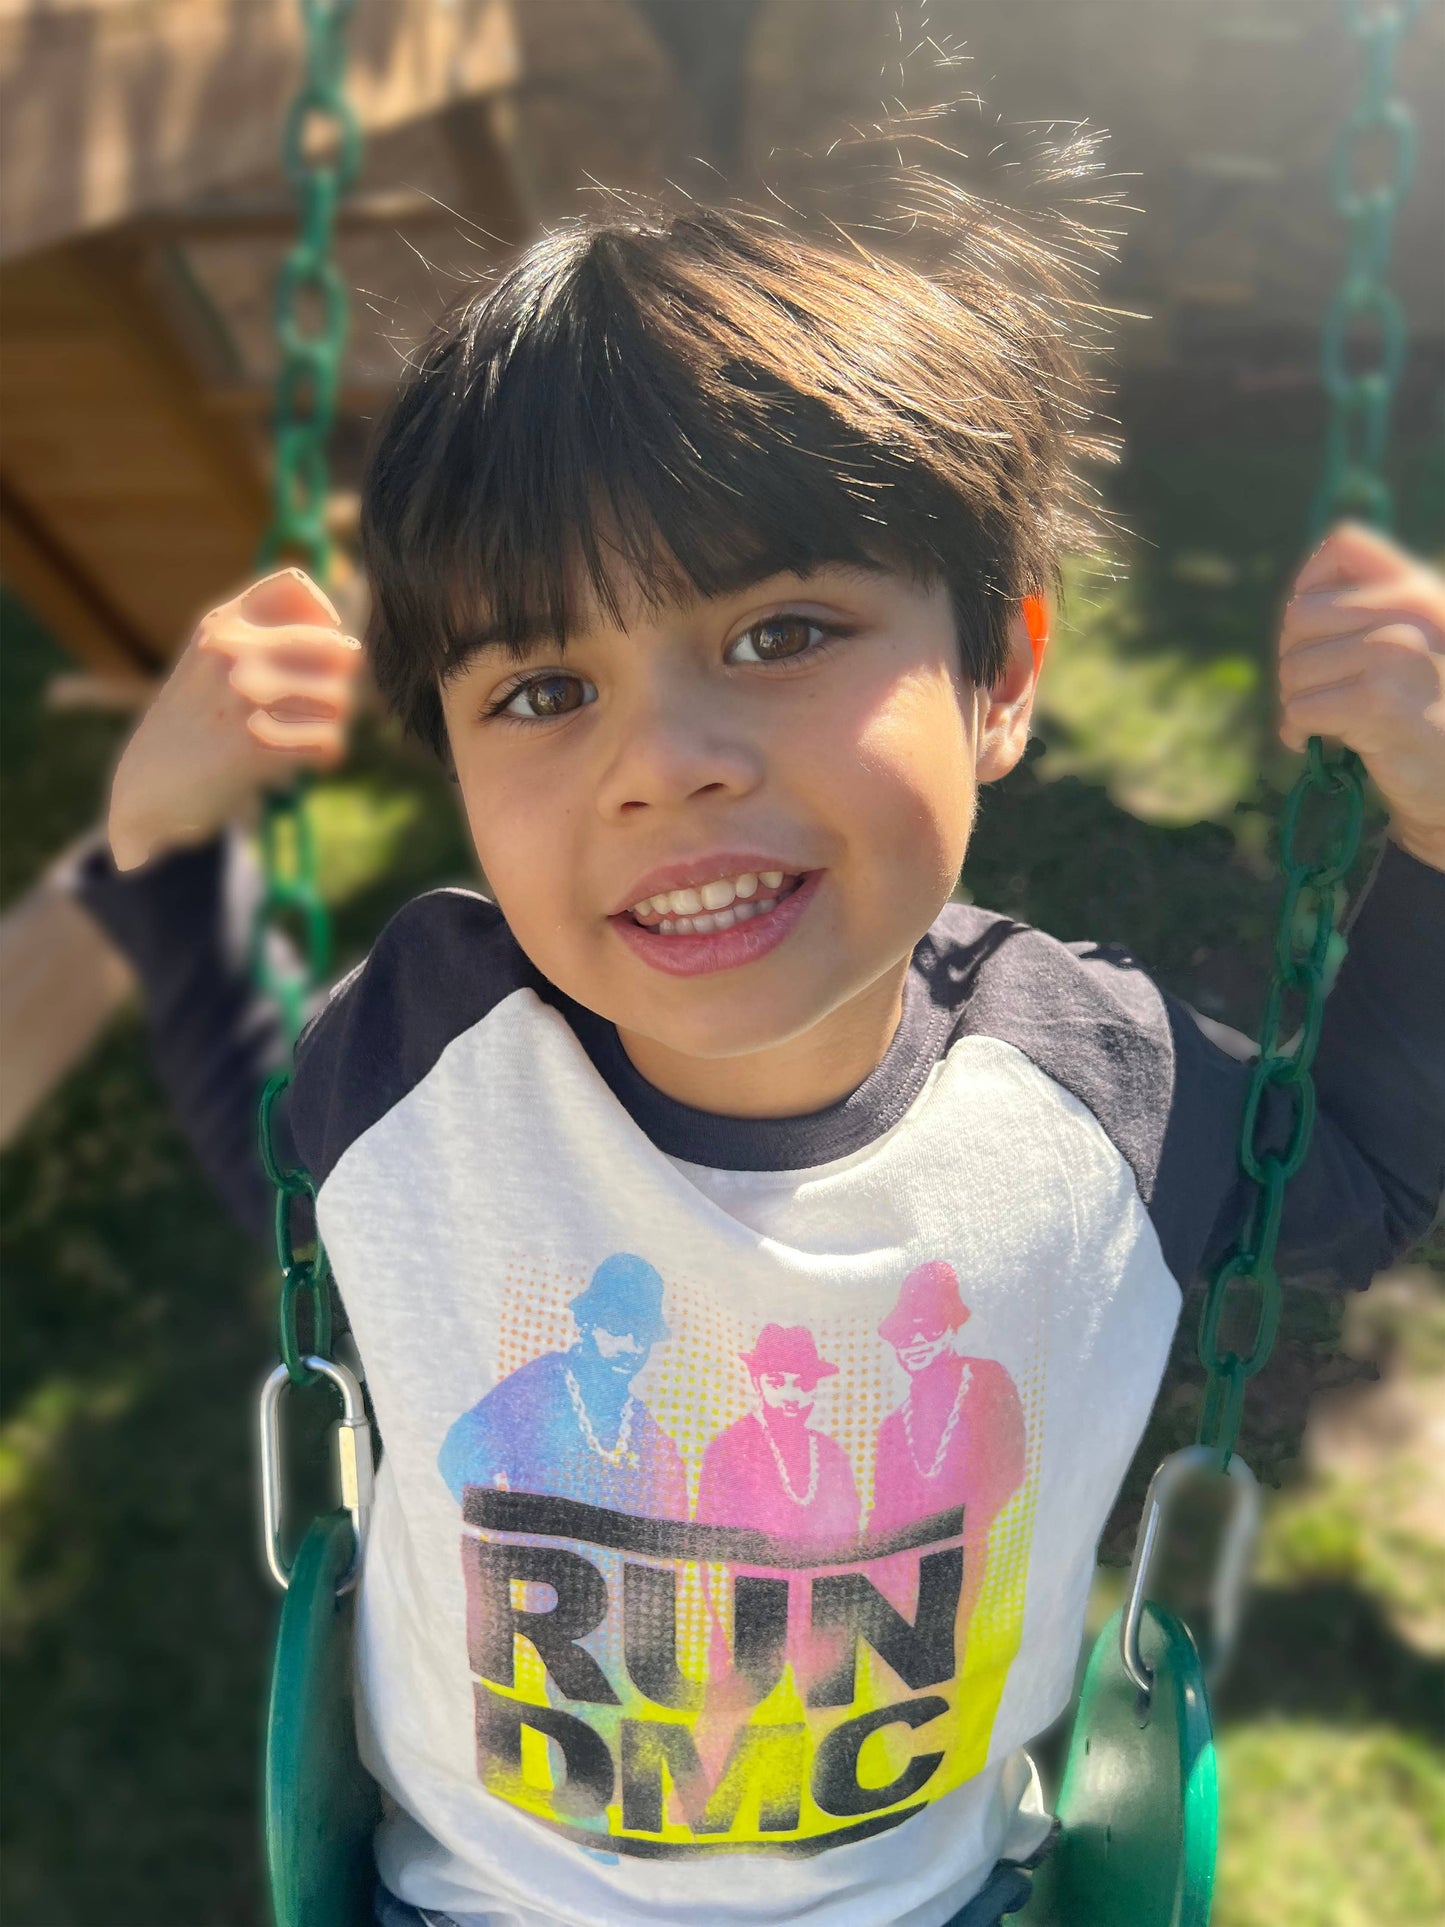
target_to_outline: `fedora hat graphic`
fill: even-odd
[[[760,1331],[752,1352],[741,1352],[740,1356],[754,1376],[793,1374],[810,1389],[823,1378],[836,1375],[840,1367],[820,1357],[811,1333],[803,1326],[785,1327],[771,1322]]]
[[[904,1280],[895,1304],[878,1328],[880,1336],[896,1348],[903,1347],[914,1334],[958,1330],[971,1315],[961,1299],[956,1273],[946,1261],[934,1260],[918,1266]]]
[[[601,1328],[618,1335],[629,1334],[650,1345],[669,1337],[669,1329],[662,1315],[663,1280],[655,1268],[637,1256],[618,1252],[599,1263],[586,1287],[571,1301],[571,1312],[579,1331]]]

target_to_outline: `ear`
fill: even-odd
[[[976,773],[979,783],[997,781],[1018,766],[1026,748],[1035,694],[1049,635],[1049,612],[1042,596],[1024,597],[1009,624],[1007,657],[1003,672],[991,688],[980,722]]]

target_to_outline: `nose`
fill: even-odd
[[[650,809],[672,809],[697,801],[725,802],[746,796],[761,783],[765,763],[761,745],[751,736],[724,689],[696,665],[663,662],[658,662],[627,703],[617,707],[607,748],[608,760],[595,793],[598,812],[613,821]]]

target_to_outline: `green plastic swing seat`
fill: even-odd
[[[1058,1804],[1061,1832],[1052,1854],[1035,1875],[1033,1896],[1015,1920],[1023,1927],[1208,1927],[1217,1844],[1218,1786],[1211,1718],[1198,1650],[1183,1623],[1160,1607],[1144,1605],[1139,1645],[1155,1683],[1146,1721],[1138,1719],[1139,1692],[1121,1663],[1118,1613],[1096,1640],[1085,1672]]]
[[[268,1867],[275,1927],[363,1927],[371,1918],[375,1878],[372,1839],[380,1814],[378,1789],[360,1764],[355,1737],[351,1675],[353,1595],[336,1592],[352,1561],[356,1541],[348,1512],[341,1509],[313,1521],[296,1555],[283,1605],[275,1653],[266,1736],[264,1810]]]
[[[1140,1647],[1156,1679],[1149,1718],[1142,1727],[1136,1715],[1138,1693],[1119,1660],[1118,1614],[1097,1640],[1086,1670],[1059,1805],[1062,1831],[1053,1853],[1035,1876],[1034,1895],[1018,1919],[1022,1927],[1208,1927],[1218,1821],[1215,1756],[1205,1688],[1195,1643],[1177,1618],[1151,1604],[1144,1609]],[[351,1560],[354,1541],[347,1513],[339,1511],[313,1522],[297,1555],[281,1617],[268,1723],[265,1799],[266,1842],[276,1927],[358,1927],[370,1919],[374,1869],[371,1841],[380,1810],[377,1789],[361,1767],[355,1744],[351,1687],[352,1603],[335,1591]]]

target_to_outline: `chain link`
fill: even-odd
[[[1330,406],[1323,473],[1312,510],[1311,533],[1316,540],[1333,521],[1348,515],[1386,528],[1392,517],[1392,497],[1381,473],[1393,399],[1404,364],[1408,329],[1398,299],[1385,284],[1395,219],[1413,178],[1416,145],[1414,121],[1406,105],[1393,94],[1395,61],[1400,40],[1418,12],[1420,0],[1345,0],[1346,21],[1365,58],[1361,98],[1340,131],[1331,160],[1332,199],[1348,233],[1344,277],[1326,313],[1321,340],[1321,375]],[[1350,335],[1364,327],[1374,336],[1374,366],[1351,366]],[[1375,146],[1377,179],[1365,181],[1366,149]]]
[[[272,519],[258,556],[261,567],[296,556],[322,584],[330,574],[331,553],[325,518],[329,479],[326,446],[335,418],[347,329],[347,290],[334,261],[335,221],[341,198],[358,175],[361,146],[359,123],[344,94],[346,29],[356,0],[298,0],[305,37],[305,75],[286,119],[281,160],[299,211],[299,234],[280,268],[273,319],[281,357],[276,393]],[[264,888],[253,922],[250,960],[254,982],[279,1005],[289,1055],[301,1033],[309,998],[330,969],[330,920],[318,889],[314,831],[305,804],[305,785],[263,798],[260,835]],[[291,1074],[283,1070],[271,1079],[262,1095],[258,1121],[262,1163],[275,1192],[275,1232],[282,1282],[278,1311],[279,1354],[292,1383],[309,1386],[319,1378],[306,1359],[329,1361],[332,1328],[329,1260],[314,1226],[316,1189],[305,1170],[280,1165],[275,1140],[275,1105]],[[290,965],[283,931],[291,935],[300,962]],[[304,1216],[309,1244],[299,1242],[298,1216]]]
[[[356,178],[360,163],[360,126],[344,92],[345,31],[356,0],[299,0],[306,42],[304,80],[288,115],[283,138],[283,165],[300,214],[299,234],[280,271],[275,292],[274,326],[282,354],[276,401],[272,522],[260,551],[263,567],[288,553],[300,557],[319,581],[329,573],[330,545],[325,522],[327,487],[326,443],[334,422],[347,329],[347,293],[332,256],[339,200]]]
[[[325,519],[328,486],[327,441],[334,423],[347,328],[347,292],[334,260],[335,220],[340,199],[355,178],[360,164],[360,127],[344,92],[345,32],[356,0],[299,0],[305,39],[305,73],[285,124],[281,159],[299,209],[299,233],[279,272],[273,321],[281,353],[276,395],[272,517],[258,560],[266,568],[286,554],[300,558],[320,583],[329,577],[331,554]],[[330,957],[329,921],[317,888],[314,840],[301,786],[291,792],[269,794],[262,803],[261,840],[265,887],[253,927],[251,962],[258,988],[278,1001],[288,1042],[293,1048],[305,1018],[307,997],[324,980]],[[297,970],[283,966],[282,929],[296,937],[301,962]]]
[[[261,991],[278,1002],[287,1043],[293,1049],[305,1021],[308,996],[324,979],[330,963],[331,937],[329,916],[318,889],[314,833],[305,802],[305,786],[299,784],[293,792],[272,792],[263,797],[260,828],[263,890],[252,925],[250,962],[253,979]],[[284,944],[281,934],[294,920],[296,944]]]
[[[332,1331],[329,1259],[315,1227],[316,1188],[305,1169],[283,1167],[276,1152],[275,1103],[290,1081],[290,1070],[284,1069],[272,1075],[262,1094],[258,1117],[260,1154],[264,1169],[275,1190],[275,1236],[282,1283],[278,1309],[278,1350],[292,1382],[299,1385],[312,1384],[316,1375],[304,1361],[315,1356],[329,1359]],[[298,1245],[296,1237],[296,1211],[300,1200],[305,1200],[307,1245]],[[298,1321],[304,1309],[310,1323],[309,1337],[302,1333]]]
[[[1328,991],[1346,946],[1337,926],[1344,907],[1344,880],[1359,852],[1364,810],[1363,770],[1357,755],[1312,738],[1304,769],[1285,803],[1279,831],[1284,887],[1259,1043],[1241,1119],[1238,1157],[1242,1173],[1256,1188],[1246,1225],[1210,1279],[1197,1344],[1207,1380],[1198,1436],[1227,1469],[1238,1436],[1246,1384],[1271,1356],[1283,1299],[1275,1261],[1286,1184],[1306,1157],[1316,1111],[1312,1071]],[[1381,473],[1393,398],[1403,368],[1407,336],[1403,310],[1385,281],[1395,216],[1412,177],[1416,141],[1411,114],[1392,93],[1397,45],[1418,10],[1419,0],[1345,0],[1346,19],[1365,56],[1362,99],[1344,124],[1331,161],[1332,199],[1348,230],[1346,272],[1324,320],[1320,347],[1322,383],[1331,406],[1323,473],[1312,511],[1311,537],[1316,542],[1334,520],[1347,515],[1389,527],[1393,500]],[[1363,323],[1372,329],[1378,353],[1375,367],[1352,369],[1349,337]],[[1381,144],[1388,162],[1386,177],[1371,187],[1361,182],[1361,149],[1371,139]],[[1283,1013],[1290,997],[1300,1003],[1296,1033],[1286,1040]],[[1228,1334],[1242,1324],[1248,1342],[1232,1343]],[[1303,828],[1308,815],[1317,818],[1311,837]]]

